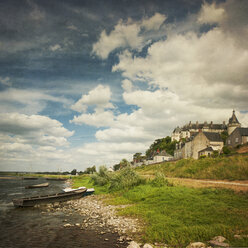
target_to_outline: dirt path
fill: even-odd
[[[188,186],[196,188],[203,187],[216,187],[232,189],[236,191],[247,191],[248,193],[248,180],[240,181],[234,181],[220,180],[200,179],[179,178],[178,178],[169,178],[167,179],[176,184]]]

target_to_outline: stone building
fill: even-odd
[[[198,152],[198,157],[200,158],[202,156],[210,157],[213,153],[214,151],[212,147],[208,147]]]
[[[233,110],[233,112],[232,116],[229,120],[227,127],[228,135],[229,135],[237,128],[241,127],[241,125],[238,120],[235,114],[235,110]]]
[[[220,152],[223,148],[224,144],[221,137],[219,133],[209,132],[204,132],[200,131],[185,142],[186,143],[179,143],[174,152],[175,159],[190,158],[198,159],[201,155],[200,156],[200,152],[206,154],[204,153],[211,149],[211,150]],[[204,150],[207,149],[206,151]]]
[[[153,158],[153,162],[156,163],[167,161],[170,161],[174,159],[174,157],[169,154],[164,150],[165,151],[162,151],[154,156]]]
[[[174,140],[179,141],[183,139],[187,139],[199,132],[199,130],[200,130],[204,132],[223,133],[222,132],[227,130],[227,126],[224,120],[222,124],[215,124],[211,121],[210,123],[205,122],[203,123],[198,123],[198,121],[195,123],[191,123],[191,120],[189,123],[180,128],[181,127],[178,127],[174,129],[172,134],[171,135],[171,140],[174,141]]]
[[[237,127],[228,137],[226,143],[227,146],[236,147],[237,145],[241,145],[246,144],[248,143],[248,128]]]

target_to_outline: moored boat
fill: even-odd
[[[86,189],[86,187],[81,187],[74,189],[70,188],[66,188],[62,190],[65,192],[70,192],[77,191],[77,190],[85,188],[86,190],[86,193],[85,191],[84,196],[90,195],[94,193],[95,192],[94,188],[92,188]]]
[[[13,202],[14,206],[19,207],[31,207],[40,204],[45,204],[49,203],[66,201],[68,200],[81,198],[85,193],[86,192],[86,188],[82,189],[80,189],[75,191],[59,193],[55,194],[47,195],[36,196],[24,198],[17,199],[13,199]]]
[[[29,185],[24,187],[27,189],[37,188],[48,187],[49,185],[49,183],[43,183],[43,184]]]

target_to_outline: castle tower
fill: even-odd
[[[229,122],[227,126],[228,135],[230,135],[237,127],[241,127],[241,125],[238,120],[235,114],[235,110],[233,110],[233,113],[231,118],[229,118]]]

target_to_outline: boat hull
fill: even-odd
[[[27,189],[39,188],[48,187],[49,185],[49,183],[42,183],[44,184],[30,185],[24,187]]]
[[[17,207],[32,207],[36,205],[52,203],[57,202],[61,202],[70,200],[75,199],[81,198],[84,194],[86,191],[86,189],[82,189],[80,190],[71,192],[59,193],[51,195],[36,196],[27,198],[14,199],[13,202],[14,206]]]

